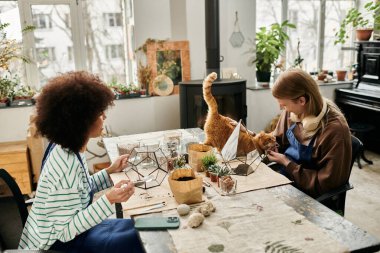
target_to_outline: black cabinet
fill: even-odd
[[[380,86],[380,42],[375,41],[371,42],[357,42],[358,58],[358,79],[359,83],[361,82]]]

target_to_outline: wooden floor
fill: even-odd
[[[355,164],[352,170],[350,181],[354,186],[354,189],[347,192],[346,202],[345,217],[347,219],[376,237],[380,239],[380,155],[365,150],[366,157],[373,161],[374,165],[369,165],[362,161],[362,169],[358,168],[357,164]]]

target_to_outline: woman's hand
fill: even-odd
[[[286,167],[290,162],[290,160],[283,154],[276,152],[272,150],[268,150],[267,152],[267,156],[270,161],[273,162],[277,162],[277,163],[282,165]]]
[[[133,183],[128,180],[123,180],[119,182],[118,182],[112,189],[105,194],[107,198],[111,204],[124,202],[128,200],[134,193],[135,189]]]
[[[115,162],[112,163],[110,167],[106,169],[107,173],[109,174],[122,171],[123,169],[127,167],[128,163],[129,154],[125,154],[118,157]]]

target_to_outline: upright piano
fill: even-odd
[[[353,88],[337,89],[336,92],[336,103],[343,111],[352,130],[360,132],[360,138],[363,142],[366,148],[374,151],[380,154],[380,41],[369,41],[367,42],[359,42],[355,43],[358,54],[357,61],[358,65],[357,72],[357,80]]]

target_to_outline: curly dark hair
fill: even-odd
[[[85,144],[89,137],[89,133],[91,128],[101,114],[111,105],[113,105],[114,95],[99,77],[84,71],[78,71],[74,72],[68,72],[60,75],[49,80],[38,97],[36,103],[37,114],[34,121],[37,128],[37,133],[45,137],[55,143],[74,152],[78,152]]]

